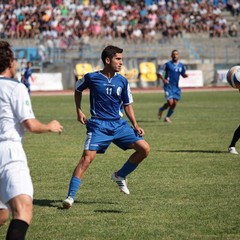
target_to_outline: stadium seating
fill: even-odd
[[[138,87],[139,85],[139,80],[138,76],[139,72],[137,68],[128,69],[124,66],[123,66],[120,72],[120,74],[127,78],[129,83],[130,87]]]
[[[139,64],[140,74],[140,78],[141,84],[143,87],[150,86],[156,86],[157,84],[157,72],[155,63],[151,62],[143,62]]]
[[[75,67],[77,78],[78,80],[82,78],[84,74],[91,72],[93,72],[93,68],[91,64],[87,63],[78,63],[78,65],[77,63]]]

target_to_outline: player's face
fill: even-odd
[[[116,53],[112,59],[111,58],[110,64],[111,68],[116,72],[122,71],[121,70],[121,68],[123,64],[123,54],[121,53],[117,53],[117,55]]]
[[[175,50],[172,54],[172,58],[173,62],[177,62],[179,58],[179,53],[176,51]]]

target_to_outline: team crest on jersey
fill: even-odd
[[[28,100],[26,100],[25,103],[28,107],[30,105],[30,101]]]
[[[120,87],[118,87],[117,90],[117,95],[120,96],[122,92],[122,88]]]

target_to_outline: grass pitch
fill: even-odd
[[[152,148],[149,157],[128,177],[129,187],[131,194],[127,196],[120,193],[115,183],[110,180],[112,172],[118,170],[132,152],[131,150],[124,152],[112,144],[104,155],[98,155],[86,173],[82,186],[78,192],[73,208],[64,211],[61,204],[67,193],[70,177],[81,155],[85,138],[85,127],[76,121],[76,117],[73,96],[56,96],[32,97],[32,102],[35,114],[40,120],[46,123],[52,119],[57,119],[64,125],[64,132],[59,136],[55,134],[44,134],[36,135],[27,133],[24,142],[24,147],[26,152],[35,190],[34,201],[34,217],[26,238],[32,240],[137,240],[181,240],[240,239],[240,155],[232,155],[226,152],[234,131],[240,123],[240,95],[237,90],[222,92],[183,92],[183,98],[179,103],[172,118],[173,124],[168,124],[158,120],[157,115],[158,108],[164,103],[164,93],[154,93],[134,94],[134,110],[140,126],[144,128],[146,134],[145,138]],[[88,100],[88,95],[83,96],[83,110],[89,117]],[[8,224],[0,228],[0,239],[4,239]],[[236,146],[240,152],[240,141]]]

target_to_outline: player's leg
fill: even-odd
[[[11,240],[15,239],[24,240],[27,231],[29,226],[32,219],[32,209],[33,211],[32,197],[28,195],[24,194],[21,194],[11,199],[8,203],[11,209],[12,213],[12,219],[9,226],[7,233],[6,240]]]
[[[239,154],[238,153],[236,149],[235,146],[237,142],[240,138],[240,124],[239,126],[235,131],[233,135],[232,141],[231,142],[228,148],[229,153],[235,154]]]
[[[177,103],[181,98],[181,89],[178,87],[172,87],[170,92],[169,90],[169,96],[167,100],[168,100],[169,108],[168,112],[165,119],[166,122],[171,123],[170,117],[172,116],[176,107]]]
[[[176,108],[177,101],[174,99],[168,99],[168,101],[169,109],[165,118],[165,122],[171,123],[171,119],[170,118],[174,112],[175,106]]]
[[[0,226],[4,225],[5,223],[8,219],[9,215],[9,210],[4,208],[0,208]]]
[[[84,175],[87,169],[90,165],[94,159],[96,155],[96,151],[84,150],[83,154],[78,164],[74,170],[72,177],[69,184],[68,193],[67,197],[63,202],[63,207],[67,209],[71,207],[73,203],[77,192],[81,185],[81,183],[84,177]]]
[[[96,153],[104,153],[110,144],[112,140],[113,137],[109,136],[103,131],[109,127],[105,121],[97,120],[93,120],[89,119],[87,123],[87,130],[88,130],[86,138],[84,147],[84,151],[80,160],[74,171],[71,179],[69,185],[68,194],[67,198],[63,201],[63,207],[67,209],[71,207],[74,201],[77,192],[81,185],[81,182],[83,179],[85,172],[90,165],[91,163],[94,159],[96,155]]]
[[[162,107],[159,108],[158,113],[158,118],[159,120],[162,118],[163,110],[164,112],[167,108],[168,109],[169,106],[167,101],[166,103],[164,103]]]
[[[159,108],[158,113],[158,119],[160,120],[162,117],[163,111],[167,110],[169,106],[168,99],[171,93],[171,86],[167,85],[166,86],[165,84],[164,89],[165,98],[167,102],[166,102],[162,105],[163,106]]]
[[[136,169],[141,162],[147,157],[150,151],[150,147],[148,143],[144,140],[140,140],[130,145],[130,148],[135,150],[135,152],[131,155],[127,161],[122,167],[118,172],[117,170],[117,175],[124,178]]]
[[[32,218],[32,213],[33,205],[32,201],[33,197],[33,187],[29,169],[27,165],[27,161],[26,156],[22,147],[21,143],[14,143],[5,141],[7,142],[1,143],[1,148],[4,148],[3,154],[0,157],[0,159],[7,159],[11,164],[5,167],[5,171],[1,171],[1,200],[5,205],[9,205],[12,215],[12,219],[9,225],[6,240],[14,239],[24,239],[28,228]]]
[[[117,176],[123,177],[124,178],[137,168],[138,165],[148,156],[150,149],[150,147],[148,143],[144,140],[140,140],[134,143],[129,146],[130,148],[135,150],[135,151],[129,158],[120,170],[116,172]]]
[[[7,206],[0,201],[0,226],[4,225],[5,223],[8,219],[9,215],[9,211]]]
[[[139,140],[129,146],[129,148],[131,148],[135,150],[135,151],[124,164],[121,168],[121,169],[116,172],[112,174],[112,180],[116,182],[118,184],[119,188],[122,192],[126,194],[130,194],[129,190],[127,186],[126,177],[135,170],[138,166],[148,155],[150,150],[150,146],[149,145],[146,141],[142,139],[143,140]]]
[[[30,83],[27,83],[26,86],[28,90],[29,96],[31,94]]]
[[[148,156],[150,149],[149,144],[142,138],[144,137],[139,136],[136,131],[132,128],[131,127],[126,120],[121,120],[121,125],[116,128],[117,130],[114,136],[114,138],[113,143],[117,145],[119,147],[124,150],[129,149],[134,149],[135,151],[124,164],[120,169],[112,174],[112,180],[116,182],[120,190],[126,194],[130,193],[127,187],[126,180],[126,176],[128,175],[136,169],[141,161]]]

